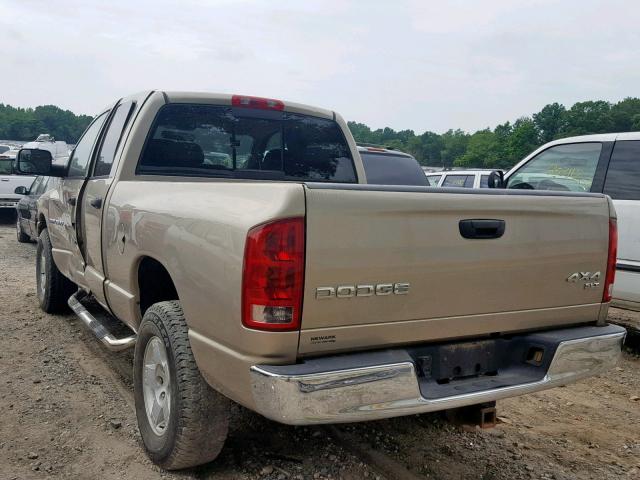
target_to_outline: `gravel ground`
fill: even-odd
[[[72,315],[52,316],[39,311],[35,296],[34,265],[35,245],[17,243],[11,215],[0,216],[0,328],[0,411],[4,412],[0,426],[0,479],[83,478],[269,479],[273,480],[298,479],[424,478],[443,479],[615,479],[640,478],[640,358],[637,351],[627,351],[618,367],[607,374],[577,384],[498,403],[499,426],[489,430],[455,427],[439,414],[424,415],[360,424],[315,428],[290,427],[277,424],[239,408],[236,423],[219,459],[209,465],[181,473],[164,473],[148,461],[141,447],[134,414],[131,384],[131,353],[113,354],[103,349]]]

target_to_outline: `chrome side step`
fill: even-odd
[[[133,347],[136,341],[136,334],[122,338],[115,338],[108,329],[86,309],[80,300],[86,293],[79,291],[70,297],[68,301],[69,306],[77,316],[92,332],[110,351],[121,351]]]

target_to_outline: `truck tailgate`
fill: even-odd
[[[300,348],[301,354],[506,332],[547,326],[595,321],[599,314],[608,247],[609,203],[603,195],[510,191],[451,191],[414,187],[339,186],[310,184],[306,186],[307,232],[305,287]],[[460,221],[479,219],[502,220],[505,232],[498,238],[464,238],[460,230]],[[576,272],[589,272],[594,281],[567,281]]]

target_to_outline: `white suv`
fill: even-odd
[[[505,176],[506,188],[596,192],[605,193],[613,199],[618,219],[619,242],[617,256],[617,268],[613,305],[640,310],[640,132],[600,134],[561,139],[543,145],[511,169]]]
[[[430,186],[447,187],[478,188],[488,188],[488,178],[492,170],[478,169],[473,170],[453,170],[434,173],[426,173]]]

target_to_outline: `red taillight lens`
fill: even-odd
[[[244,107],[258,109],[284,111],[284,103],[279,100],[259,97],[236,95],[232,95],[232,105],[238,107]]]
[[[263,330],[297,330],[300,326],[304,277],[305,231],[304,218],[289,218],[257,226],[249,231],[246,241],[243,274],[242,303],[242,322],[246,327]]]
[[[607,269],[605,279],[603,297],[602,302],[610,302],[612,298],[613,288],[615,277],[616,269],[618,236],[617,223],[616,219],[610,219],[609,224],[609,241],[608,254]]]

